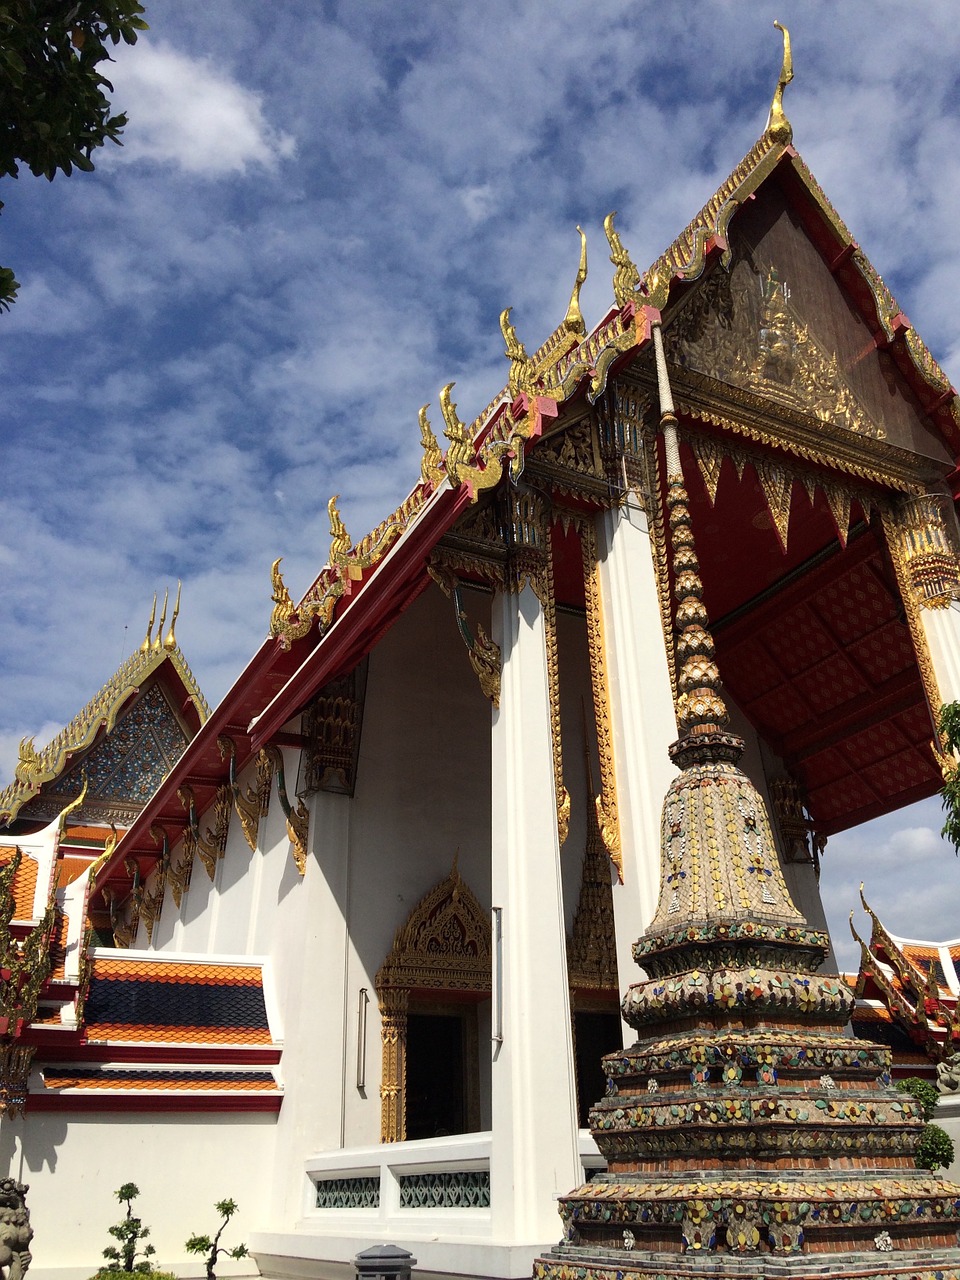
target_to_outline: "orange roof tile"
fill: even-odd
[[[275,1079],[270,1071],[243,1072],[235,1070],[206,1071],[172,1070],[140,1070],[45,1068],[43,1072],[44,1086],[49,1089],[121,1090],[167,1090],[205,1092],[237,1091],[280,1092]]]
[[[109,827],[101,826],[80,825],[76,826],[67,826],[61,840],[61,845],[70,844],[72,840],[90,840],[97,841],[102,845],[111,833]],[[117,827],[117,835],[120,839],[126,832],[126,828]]]
[[[134,1042],[157,1042],[182,1045],[191,1044],[245,1045],[273,1043],[269,1028],[190,1026],[165,1026],[142,1024],[100,1022],[88,1027],[88,1038],[91,1043],[115,1041]]]
[[[29,920],[33,918],[34,904],[39,867],[37,860],[23,853],[14,881],[14,920]],[[6,866],[15,855],[15,848],[5,847],[0,848],[0,867]]]
[[[186,982],[202,985],[219,985],[262,986],[262,971],[260,965],[235,965],[193,962],[173,962],[150,960],[134,957],[106,957],[101,955],[94,958],[92,970],[94,977],[125,981],[142,981],[178,983]]]

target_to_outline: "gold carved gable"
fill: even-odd
[[[491,928],[488,916],[470,888],[461,878],[455,861],[450,873],[421,899],[397,933],[391,951],[376,976],[375,987],[381,994],[387,989],[468,991],[487,992],[491,990]]]
[[[836,354],[820,342],[809,324],[802,319],[799,294],[804,285],[781,276],[774,265],[741,251],[729,272],[717,266],[670,325],[665,334],[668,358],[678,366],[737,387],[779,405],[866,438],[885,439],[885,429],[873,419],[851,389]]]

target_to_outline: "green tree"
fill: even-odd
[[[945,820],[941,835],[953,844],[955,851],[960,852],[960,767],[955,766],[945,771],[944,783],[940,793],[945,813]],[[939,731],[944,750],[960,756],[960,703],[954,702],[941,707],[938,722]]]
[[[216,1280],[215,1268],[218,1256],[222,1255],[238,1259],[248,1256],[247,1246],[242,1243],[231,1249],[219,1245],[222,1234],[238,1207],[233,1199],[226,1199],[216,1203],[215,1208],[223,1220],[215,1236],[203,1235],[193,1235],[185,1242],[185,1247],[188,1252],[206,1255],[206,1280]]]
[[[123,113],[114,115],[106,91],[112,93],[113,86],[99,71],[100,64],[111,59],[108,45],[135,44],[139,33],[147,27],[139,0],[0,0],[0,176],[18,177],[21,162],[34,174],[52,181],[58,172],[70,175],[74,169],[93,171],[91,152],[109,140],[118,144],[128,118]],[[0,267],[0,310],[8,310],[17,293],[18,284],[11,269]]]

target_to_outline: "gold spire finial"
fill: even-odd
[[[794,76],[789,31],[778,20],[773,24],[783,34],[783,61],[775,93],[772,101],[765,131],[776,142],[787,146],[792,140],[793,134],[792,127],[783,110],[783,94],[787,84],[791,82]]]
[[[167,613],[169,590],[165,589],[164,601],[156,634],[153,640],[152,647],[153,651],[159,651],[162,646],[162,635]]]
[[[140,652],[144,654],[150,652],[151,645],[152,631],[156,615],[157,597],[157,593],[155,593],[152,607],[145,638],[140,647]]]
[[[337,504],[339,499],[339,495],[333,495],[328,503],[328,511],[330,522],[331,545],[329,556],[330,566],[342,565],[352,548],[352,542],[339,513]]]
[[[178,580],[178,585],[176,599],[168,631],[163,643],[164,650],[173,651],[177,646],[175,635],[175,625],[179,614],[181,597],[182,581]]]
[[[677,659],[682,664],[677,679],[678,694],[676,712],[682,740],[721,731],[730,718],[720,691],[720,675],[714,660],[715,648],[703,599],[703,587],[681,467],[676,419],[660,323],[653,325],[653,334],[660,404],[660,424],[664,442],[667,478],[667,505],[673,552],[676,640]]]
[[[568,332],[581,336],[585,335],[586,327],[581,313],[579,300],[581,288],[587,277],[587,246],[586,235],[578,224],[577,231],[581,239],[581,250],[579,267],[567,312],[564,319],[563,326]]]

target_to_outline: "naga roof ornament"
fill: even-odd
[[[435,487],[443,477],[443,460],[439,444],[429,422],[427,415],[429,404],[425,404],[419,411],[419,422],[423,452],[421,463],[421,482],[426,486]]]

